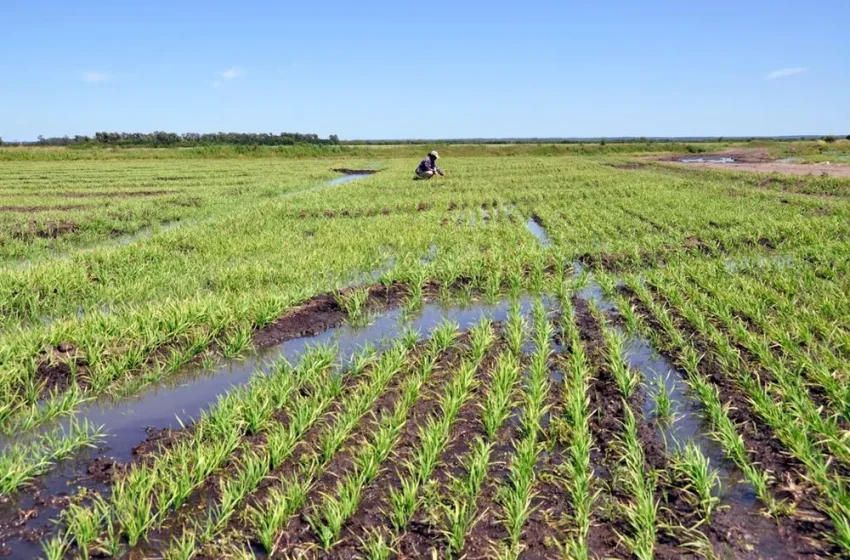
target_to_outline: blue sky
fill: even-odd
[[[396,2],[261,2],[246,0],[239,2],[2,0],[0,8],[0,134],[6,140],[112,131],[223,131],[336,133],[343,138],[434,138],[463,137],[850,134],[850,1],[828,0],[810,3],[752,0],[700,2],[662,1],[556,2],[524,1],[400,3]]]

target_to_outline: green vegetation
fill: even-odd
[[[202,414],[116,469],[101,487],[81,481],[44,540],[44,556],[249,557],[253,555],[340,557],[651,557],[691,553],[710,544],[735,556],[774,539],[794,554],[846,555],[850,549],[850,447],[846,435],[850,412],[850,180],[822,177],[767,177],[731,170],[697,169],[651,160],[656,152],[705,153],[742,145],[729,142],[675,144],[606,142],[589,144],[448,145],[441,151],[449,177],[413,182],[412,171],[424,147],[374,145],[189,147],[185,149],[1,148],[0,263],[0,494],[16,500],[59,466],[83,470],[89,458],[107,456],[111,428],[85,420],[89,403],[122,402],[190,367],[215,371],[222,357],[235,360],[255,352],[273,326],[302,312],[308,316],[283,338],[310,336],[344,320],[360,330],[386,305],[402,320],[438,313],[430,303],[495,306],[503,314],[460,329],[451,320],[426,333],[402,328],[355,351],[315,343],[291,363],[281,358],[257,368],[246,384],[222,390]],[[676,403],[682,388],[727,461],[722,467],[695,442],[669,442],[664,435],[681,421]],[[840,162],[846,140],[748,144],[771,155]],[[679,370],[675,382],[629,366],[630,337],[643,337]],[[743,544],[714,526],[731,512],[753,543]],[[336,168],[381,170],[352,182],[328,184]],[[737,478],[757,499],[754,504],[735,502]],[[767,524],[751,521],[766,511],[773,519]]]

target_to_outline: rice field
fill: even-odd
[[[489,558],[782,558],[850,556],[850,366],[850,180],[831,177],[790,177],[687,167],[619,149],[570,153],[542,147],[440,150],[447,178],[412,181],[416,158],[383,146],[373,153],[306,157],[237,157],[62,159],[52,152],[0,162],[0,554],[15,558]]]

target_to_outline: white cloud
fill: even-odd
[[[231,67],[217,73],[221,78],[223,80],[232,80],[242,75],[242,70],[238,67]]]
[[[790,67],[788,68],[783,68],[771,71],[766,75],[766,79],[771,79],[769,80],[783,78],[804,73],[809,69],[806,67]]]
[[[222,84],[222,82],[218,80],[212,82],[212,87],[216,89],[220,88]]]
[[[83,72],[82,78],[85,82],[92,83],[100,83],[104,82],[108,80],[108,74],[101,72],[95,72],[91,71],[89,72]]]

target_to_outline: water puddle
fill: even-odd
[[[269,371],[273,363],[283,358],[294,364],[310,348],[320,344],[333,344],[338,348],[339,364],[341,371],[348,367],[351,356],[369,345],[379,350],[389,347],[403,332],[416,331],[420,340],[427,338],[435,328],[447,321],[456,324],[461,331],[466,331],[484,318],[501,322],[507,319],[511,303],[505,300],[493,305],[476,301],[464,306],[454,306],[437,303],[427,303],[414,315],[397,308],[373,316],[369,324],[360,328],[349,325],[343,325],[315,336],[289,340],[278,346],[264,349],[242,359],[220,359],[214,369],[206,371],[195,365],[180,374],[170,376],[134,397],[119,399],[101,398],[78,412],[77,419],[105,426],[106,436],[99,449],[86,451],[62,462],[46,476],[39,478],[39,485],[51,495],[66,495],[77,481],[84,480],[92,458],[105,457],[118,462],[131,461],[133,448],[146,438],[153,429],[177,429],[190,423],[213,404],[219,396],[247,383],[253,375]],[[5,515],[33,507],[33,498],[22,493],[0,505],[0,514]],[[50,518],[58,515],[58,509],[49,507],[27,526],[50,527]],[[516,301],[521,314],[530,320],[533,298],[524,295]],[[36,546],[30,552],[38,552],[37,546],[22,542],[13,543],[24,547]],[[65,418],[60,424],[68,425]]]
[[[344,175],[330,180],[325,183],[321,186],[330,187],[337,186],[355,181],[366,177],[370,175],[366,173],[362,173],[358,174],[354,174]],[[301,192],[306,192],[304,191],[298,191]]]
[[[432,243],[429,247],[428,253],[420,258],[420,264],[426,265],[432,262],[436,258],[438,251],[436,244]]]
[[[625,335],[626,343],[624,351],[624,358],[629,367],[642,373],[645,382],[650,389],[643,407],[644,418],[652,419],[658,437],[664,441],[668,452],[672,453],[683,449],[689,441],[695,442],[714,467],[718,468],[721,480],[728,481],[733,479],[736,484],[740,479],[740,474],[731,462],[727,461],[722,447],[713,439],[707,435],[709,430],[702,419],[699,406],[686,392],[687,385],[680,370],[668,360],[656,352],[647,339],[624,334],[621,329],[617,328],[620,333]],[[671,402],[671,418],[667,420],[657,418],[657,397],[659,389],[659,380]],[[727,483],[724,487],[728,488],[734,485]]]
[[[781,270],[794,267],[794,258],[790,255],[773,255],[769,256],[758,256],[754,257],[728,258],[724,259],[724,266],[728,272],[736,272],[750,268],[775,268]]]
[[[672,454],[681,449],[689,442],[693,442],[710,461],[712,467],[718,470],[721,486],[717,491],[719,496],[747,507],[756,508],[755,493],[738,468],[726,457],[723,449],[718,442],[709,436],[710,427],[705,424],[700,411],[702,405],[688,394],[683,372],[654,350],[649,340],[637,335],[629,334],[614,324],[614,329],[625,338],[624,359],[629,367],[640,373],[647,388],[643,412],[645,418],[654,428],[659,439],[663,441],[668,452]],[[606,297],[598,283],[589,278],[587,286],[578,292],[578,297],[606,312],[616,310],[616,305]],[[656,416],[659,380],[671,402],[671,419],[659,420]],[[573,267],[577,277],[585,271],[579,262],[574,262]]]
[[[548,235],[542,225],[537,218],[532,216],[526,220],[526,227],[529,231],[538,241],[543,248],[547,248],[551,245],[551,241]]]
[[[735,163],[736,160],[734,158],[726,157],[693,157],[691,158],[684,158],[679,160],[680,163],[705,163],[726,164],[730,164]]]

